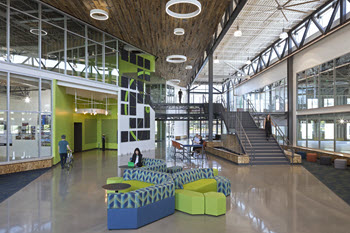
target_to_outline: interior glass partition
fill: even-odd
[[[100,30],[68,15],[44,3],[33,0],[10,0],[8,6],[6,1],[0,1],[0,62],[8,62],[19,65],[29,66],[48,71],[88,79],[94,81],[117,85],[119,76],[119,51],[125,50],[127,46],[129,50],[139,50]],[[7,31],[7,12],[9,8],[9,20],[10,26]],[[10,42],[9,47],[9,52],[7,46],[7,38]]]
[[[300,146],[331,151],[346,153],[350,153],[350,113],[335,113],[333,114],[326,114],[306,115],[297,117],[297,145]]]
[[[350,53],[342,56],[319,65],[304,71],[297,73],[297,91],[298,95],[297,104],[297,109],[300,110],[338,106],[350,104]]]
[[[52,87],[51,89],[52,81],[12,74],[4,73],[0,73],[0,162],[4,162],[28,159],[33,158],[52,156],[52,147],[51,143],[52,137]]]

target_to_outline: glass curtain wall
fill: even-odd
[[[350,153],[350,113],[337,113],[335,114],[307,115],[297,117],[297,145],[300,146],[312,148],[345,153]]]
[[[257,112],[284,112],[288,111],[288,107],[287,84],[287,79],[285,78],[261,88],[245,94],[242,96],[234,96],[234,102],[233,106],[235,112],[239,108],[247,109],[247,104],[245,100],[249,99],[255,108]]]
[[[0,73],[0,162],[4,162],[52,156],[52,148],[51,144],[52,138],[52,90],[51,92],[52,81],[29,77],[22,76],[10,73]]]
[[[119,50],[123,48],[125,44],[116,38],[78,20],[62,13],[57,10],[37,1],[31,0],[10,0],[10,6],[7,5],[5,0],[0,2],[0,62],[9,62],[15,64],[34,67],[40,69],[87,79],[100,82],[117,85],[117,80],[119,76],[118,61]],[[7,31],[7,22],[9,22],[10,31]],[[9,20],[7,20],[7,10],[10,16]],[[7,38],[9,38],[9,45],[7,45]]]
[[[297,91],[298,95],[297,104],[297,110],[303,110],[317,108],[322,108],[336,106],[346,105],[350,104],[350,53],[309,69],[301,72],[297,74]]]

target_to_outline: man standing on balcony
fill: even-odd
[[[180,105],[182,101],[182,94],[183,94],[181,90],[181,88],[178,93],[179,101]]]

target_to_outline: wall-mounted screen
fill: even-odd
[[[129,62],[129,52],[125,50],[121,50],[121,59],[125,61]]]
[[[123,76],[121,78],[121,87],[126,88],[128,88],[129,80],[127,77]]]
[[[137,60],[138,66],[143,67],[144,67],[144,58],[140,56],[137,56]]]
[[[136,128],[136,118],[130,118],[129,121],[129,127],[132,128]]]
[[[130,107],[130,113],[128,114],[135,116],[136,114],[136,93],[134,92],[130,92],[129,99],[130,99],[129,103]]]
[[[136,64],[136,54],[132,52],[130,54],[130,63],[137,65]]]
[[[135,79],[130,79],[130,89],[135,90],[136,90],[136,83]]]
[[[128,91],[122,90],[121,93],[121,101],[128,102]]]
[[[136,128],[144,128],[143,121],[144,123],[143,118],[139,118],[137,119],[138,123],[138,127]]]
[[[130,142],[135,141],[137,141],[137,136],[136,131],[130,131]]]
[[[129,132],[127,131],[122,131],[121,134],[121,142],[128,142],[129,140],[128,141]]]
[[[145,66],[144,67],[149,70],[150,70],[150,60],[146,59],[145,58],[144,64]]]

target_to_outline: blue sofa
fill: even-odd
[[[109,230],[116,229],[135,229],[160,219],[172,214],[175,212],[175,187],[174,182],[170,174],[151,171],[143,169],[125,169],[123,177],[123,181],[137,181],[147,183],[153,185],[125,193],[112,193],[108,194],[108,211],[107,215],[108,227]]]

